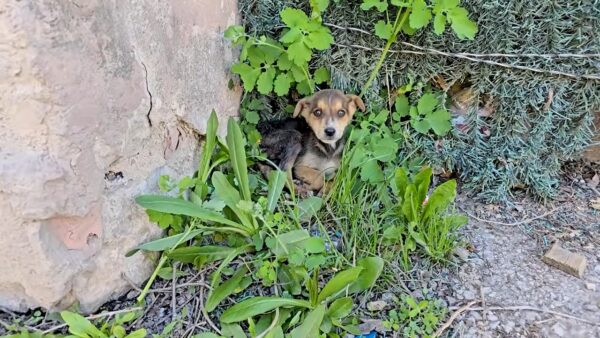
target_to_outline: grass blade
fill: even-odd
[[[287,179],[287,175],[285,172],[278,170],[272,170],[269,172],[268,183],[267,210],[273,212],[275,208],[285,185]]]
[[[235,227],[242,227],[239,223],[233,221],[226,218],[217,212],[199,206],[191,202],[181,199],[172,197],[155,195],[144,195],[136,197],[135,201],[141,206],[147,209],[173,214],[190,216],[199,218],[203,220],[229,225]]]
[[[228,119],[228,129],[226,140],[229,150],[233,170],[240,186],[242,196],[244,200],[251,201],[251,194],[249,185],[247,163],[246,164],[245,141],[239,126],[233,118]]]
[[[303,300],[274,297],[254,297],[237,304],[226,310],[221,317],[221,321],[224,323],[231,323],[243,321],[253,317],[273,310],[280,307],[295,307],[310,308],[311,304],[307,301]]]

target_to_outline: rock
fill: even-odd
[[[378,319],[362,319],[362,323],[359,326],[359,330],[364,334],[369,333],[373,331],[376,331],[382,333],[387,331],[387,330],[383,324],[383,321]]]
[[[506,321],[502,323],[501,326],[505,333],[509,334],[513,331],[515,327],[515,323],[512,321]]]
[[[374,312],[378,312],[383,310],[389,305],[384,301],[373,301],[368,303],[367,304],[367,309],[370,311]]]
[[[558,322],[551,327],[552,334],[553,333],[554,333],[556,337],[565,337],[565,331],[566,333],[564,326],[559,322]]]
[[[193,174],[198,162],[200,134],[205,133],[207,117],[214,108],[220,116],[222,135],[226,118],[237,114],[240,92],[228,90],[228,70],[234,55],[229,43],[222,39],[223,30],[236,21],[236,0],[186,2],[174,0],[160,1],[46,1],[5,1],[0,12],[1,41],[0,83],[0,216],[0,307],[18,311],[41,307],[51,311],[62,310],[77,302],[83,312],[91,312],[108,300],[126,293],[131,287],[122,274],[140,286],[153,270],[155,255],[136,254],[127,258],[124,254],[135,246],[158,237],[161,231],[133,201],[135,195],[153,192],[162,173],[176,178]]]
[[[393,293],[389,292],[385,292],[387,293],[383,293],[381,297],[381,300],[387,303],[392,303],[398,300],[397,299],[397,298]]]
[[[560,247],[560,243],[556,242],[552,246],[544,255],[542,259],[545,263],[574,276],[581,278],[587,265],[587,261],[585,257],[579,254],[573,253]]]
[[[456,257],[460,259],[460,261],[464,262],[468,261],[470,253],[467,249],[460,247],[456,247],[452,252]]]
[[[586,281],[585,286],[588,290],[595,291],[596,291],[596,284],[594,283],[587,282]]]

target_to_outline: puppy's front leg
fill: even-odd
[[[323,174],[319,171],[315,169],[305,166],[300,165],[295,167],[294,168],[294,172],[295,176],[304,182],[305,188],[314,191],[318,190],[322,188],[324,184],[324,178]]]

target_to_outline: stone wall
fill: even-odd
[[[140,285],[153,269],[152,260],[140,253],[126,259],[124,254],[134,246],[159,236],[160,230],[149,223],[144,212],[134,204],[132,197],[155,189],[158,176],[164,173],[176,176],[193,174],[198,158],[200,141],[212,108],[218,112],[221,122],[238,112],[240,91],[228,89],[228,68],[233,58],[229,45],[221,36],[225,28],[236,21],[236,0],[27,0],[4,0],[0,9],[0,306],[19,311],[35,307],[57,310],[78,302],[84,312],[92,311],[104,302],[127,291],[129,287],[125,277]]]

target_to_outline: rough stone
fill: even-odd
[[[160,174],[169,174],[176,177],[192,174],[198,157],[200,135],[205,132],[207,117],[214,108],[222,121],[237,114],[240,92],[228,89],[228,69],[234,55],[227,42],[222,39],[222,31],[236,20],[236,0],[101,1],[7,0],[0,7],[0,232],[0,306],[17,312],[40,306],[54,312],[78,301],[83,312],[90,312],[109,299],[128,292],[129,285],[121,275],[140,285],[153,269],[153,260],[141,253],[128,258],[123,255],[133,247],[158,236],[161,230],[149,223],[144,211],[134,205],[133,196],[154,190]]]

